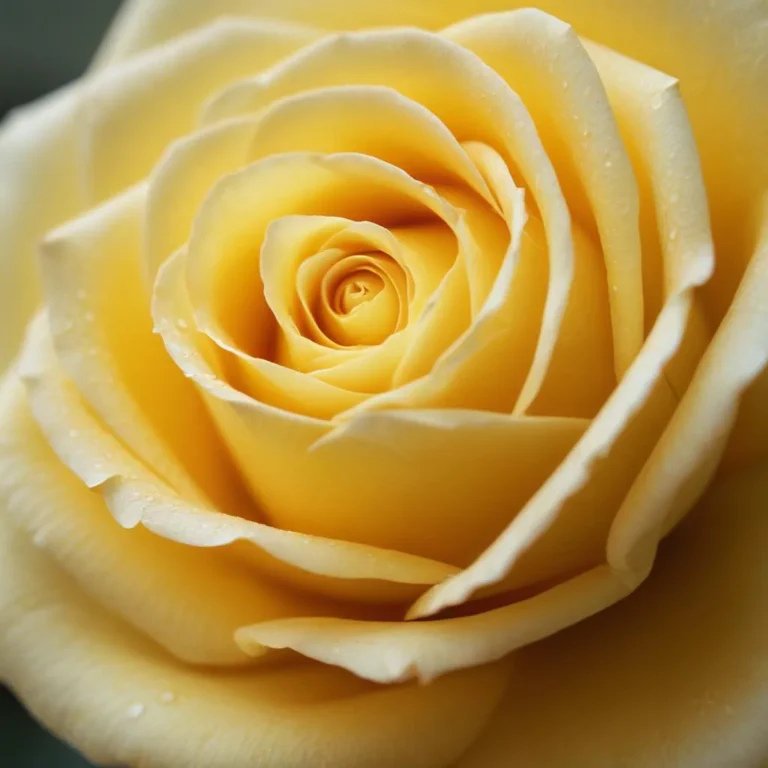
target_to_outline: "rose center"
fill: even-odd
[[[343,346],[354,346],[378,344],[402,326],[407,312],[406,298],[403,294],[401,267],[389,256],[381,252],[344,255],[329,266],[322,279],[313,312],[318,327],[332,344]]]
[[[349,315],[365,303],[374,299],[384,288],[385,284],[381,276],[370,270],[360,270],[343,279],[336,288],[330,305],[337,314]]]

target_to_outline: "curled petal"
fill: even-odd
[[[358,768],[362,754],[371,768],[407,765],[416,768],[438,768],[455,761],[476,737],[501,696],[506,676],[503,665],[490,665],[447,676],[428,688],[414,684],[381,688],[338,669],[312,663],[291,663],[268,669],[223,672],[181,664],[88,599],[64,572],[5,524],[0,529],[0,675],[52,731],[73,743],[95,763],[133,765],[140,763],[158,768],[230,768],[234,765],[258,764],[267,768],[299,768],[318,761],[340,768]]]
[[[704,765],[760,766],[768,749],[765,719],[768,672],[765,663],[768,626],[762,618],[768,594],[764,541],[768,535],[768,472],[764,463],[715,482],[701,503],[660,547],[656,565],[647,581],[630,597],[594,618],[511,656],[512,676],[504,701],[481,738],[458,763],[459,768],[487,768],[508,763],[543,768],[555,765],[587,765],[596,768],[611,768],[630,755],[628,765],[691,768]],[[558,738],[552,738],[552,722],[558,723]]]
[[[85,202],[77,160],[76,118],[80,92],[77,87],[69,87],[41,100],[34,105],[12,112],[3,124],[0,140],[0,236],[4,244],[0,264],[0,374],[19,350],[26,326],[40,300],[41,292],[36,266],[36,245],[47,230],[79,212]]]
[[[255,74],[316,38],[318,34],[306,28],[275,22],[225,18],[146,53],[119,67],[111,68],[85,82],[83,97],[82,123],[85,170],[89,198],[92,204],[103,201],[146,178],[170,142],[193,129],[197,112],[205,99],[224,85],[237,78]]]
[[[551,573],[549,563],[556,562],[563,576],[605,560],[608,535],[619,508],[674,413],[678,396],[668,380],[688,384],[681,371],[691,371],[691,361],[697,361],[702,352],[699,318],[696,311],[696,289],[710,277],[714,265],[703,184],[689,124],[676,91],[668,91],[668,77],[623,60],[617,67],[617,81],[627,73],[619,66],[640,68],[631,73],[641,86],[624,97],[624,104],[632,104],[632,127],[645,140],[637,145],[659,204],[665,203],[666,166],[673,161],[680,163],[674,172],[683,204],[673,207],[660,219],[663,227],[675,227],[676,235],[663,250],[668,277],[667,300],[645,344],[626,375],[591,424],[581,442],[498,539],[470,568],[426,593],[411,611],[412,616],[428,615],[467,599],[476,589],[499,583],[511,588],[535,574]],[[648,572],[642,568],[636,572],[623,571],[628,583],[638,583]],[[651,98],[652,86],[660,84],[666,97],[661,103]]]

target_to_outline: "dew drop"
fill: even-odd
[[[176,696],[174,692],[170,691],[165,691],[160,694],[159,698],[162,703],[168,704],[172,703],[176,700]]]
[[[655,94],[651,101],[651,106],[653,110],[659,110],[663,105],[663,98],[662,94]]]
[[[87,322],[93,322],[95,318],[95,316],[93,312],[89,311],[85,313],[84,318]]]
[[[562,86],[563,90],[567,90],[569,88],[569,84],[567,80],[563,80],[562,82]]]
[[[677,238],[677,232],[675,229],[671,229],[668,235],[669,239],[673,241]]]
[[[129,706],[126,711],[126,716],[131,719],[137,719],[143,715],[145,708],[142,703],[137,702]]]
[[[33,545],[37,547],[42,547],[46,542],[46,535],[42,530],[38,530],[34,535],[32,539]]]
[[[77,429],[73,428],[69,430],[69,436],[73,438],[77,437],[79,433]]]
[[[672,193],[669,199],[672,204],[677,203],[679,199],[679,197],[678,193]]]
[[[87,292],[83,289],[79,289],[76,294],[77,299],[82,301],[83,300],[87,297]]]
[[[605,167],[607,168],[611,168],[613,164],[611,160],[606,160],[605,163]]]
[[[188,324],[183,318],[179,318],[176,320],[176,324],[178,328],[183,330],[188,328]]]

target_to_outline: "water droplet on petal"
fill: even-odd
[[[85,313],[84,318],[87,322],[93,322],[95,318],[95,316],[93,312],[89,311]]]
[[[178,328],[183,330],[188,328],[188,323],[183,318],[179,318],[176,320],[176,324]]]
[[[76,294],[78,300],[82,300],[81,301],[85,299],[87,295],[86,291],[83,289],[79,289]]]
[[[176,697],[175,693],[171,691],[163,691],[159,697],[161,702],[167,704],[175,702]]]
[[[131,719],[136,719],[142,716],[145,710],[144,704],[138,702],[129,706],[126,711],[126,716]]]

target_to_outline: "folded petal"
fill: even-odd
[[[467,599],[475,589],[494,585],[512,588],[541,577],[565,576],[605,561],[609,532],[620,507],[634,484],[637,496],[652,498],[653,489],[639,473],[668,424],[702,354],[706,338],[697,309],[697,289],[710,277],[714,264],[706,201],[694,140],[679,94],[664,75],[627,60],[619,60],[612,69],[613,53],[605,60],[593,49],[592,54],[602,62],[609,88],[620,107],[619,112],[639,138],[636,161],[642,163],[658,207],[666,281],[666,302],[641,351],[623,379],[592,422],[583,439],[507,529],[469,569],[428,591],[411,611],[414,616],[428,615]],[[629,582],[636,583],[647,574],[647,569],[622,572]],[[663,472],[674,488],[685,481],[682,474]],[[658,470],[669,467],[669,458],[658,464]],[[674,194],[679,196],[679,205],[668,199]],[[669,187],[670,175],[675,181],[674,190]],[[663,516],[667,506],[655,508]],[[694,498],[684,499],[689,507]]]
[[[224,18],[134,59],[119,67],[114,67],[88,79],[83,86],[81,124],[85,177],[90,203],[96,204],[145,179],[170,142],[189,132],[194,126],[197,113],[205,99],[224,85],[247,75],[254,75],[316,38],[316,33],[305,28],[274,22]]]
[[[760,766],[768,752],[768,735],[765,728],[768,684],[765,650],[768,639],[768,623],[764,620],[768,589],[765,548],[768,531],[768,468],[764,464],[717,481],[679,529],[661,545],[656,566],[648,580],[624,602],[565,632],[514,654],[511,658],[513,672],[505,700],[482,737],[457,764],[461,768],[492,768],[510,763],[540,768],[562,765],[608,768],[621,764],[630,767]],[[557,723],[557,739],[552,736],[553,723]]]
[[[350,610],[323,600],[299,598],[283,587],[298,587],[304,594],[349,599],[357,603],[403,603],[419,593],[422,585],[435,583],[456,570],[450,566],[410,555],[337,540],[327,540],[273,528],[257,522],[227,515],[213,508],[198,505],[176,493],[132,457],[114,437],[108,434],[86,409],[69,381],[63,376],[54,359],[42,317],[34,322],[20,365],[26,386],[32,414],[59,460],[87,486],[102,496],[112,517],[126,529],[141,526],[173,542],[188,546],[176,550],[194,563],[196,559],[213,562],[223,573],[234,568],[252,582],[247,600],[253,605],[261,588],[265,596],[276,595],[267,604],[289,614],[311,607],[313,613],[321,603],[331,613]],[[130,562],[119,574],[128,586],[136,579]],[[195,548],[221,548],[221,554],[195,554]],[[174,547],[164,546],[172,553],[161,558],[172,570]],[[67,475],[51,461],[47,465],[56,477]],[[51,509],[51,526],[56,525],[58,506]],[[64,507],[72,515],[78,514],[78,504]],[[23,524],[36,522],[23,509]],[[248,564],[256,567],[247,574],[242,566]],[[19,413],[26,413],[26,403],[20,404]],[[35,443],[42,441],[33,429]],[[27,434],[20,429],[19,442]],[[163,547],[149,540],[148,546]],[[87,531],[88,520],[81,521]],[[94,578],[95,586],[103,582]]]
[[[297,768],[322,763],[342,768],[359,768],[362,759],[372,768],[406,765],[416,768],[440,768],[455,761],[478,734],[501,695],[506,674],[500,665],[489,665],[448,676],[431,685],[374,686],[336,668],[310,663],[288,663],[277,667],[223,672],[181,664],[87,598],[64,572],[5,523],[0,530],[0,676],[46,726],[78,748],[94,763],[132,765],[141,764],[154,768],[230,768],[235,765],[260,765],[266,768]]]
[[[141,222],[146,188],[137,187],[73,220],[49,235],[42,246],[42,273],[54,344],[62,365],[90,407],[133,452],[188,499],[212,498],[221,509],[248,515],[249,500],[197,392],[169,358],[160,339],[153,335],[149,300],[143,288],[141,274]]]
[[[74,86],[51,95],[33,105],[14,111],[4,122],[0,136],[0,237],[3,243],[3,251],[0,263],[0,373],[17,353],[22,340],[25,327],[40,300],[41,294],[36,256],[37,243],[48,230],[78,212],[85,202],[77,159],[76,118],[81,90]]]

